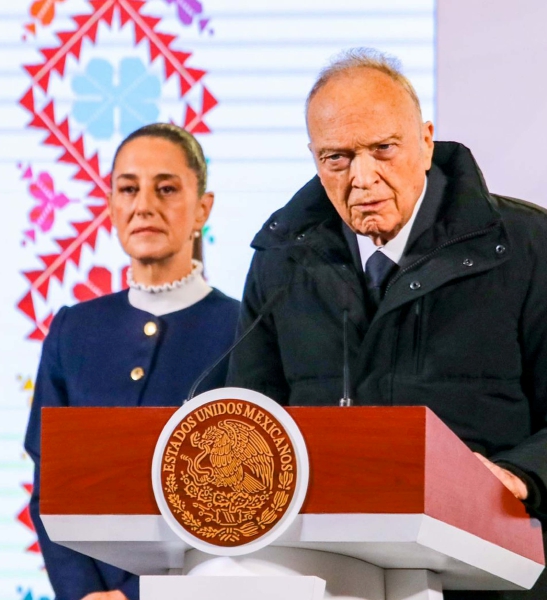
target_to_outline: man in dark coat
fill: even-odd
[[[255,254],[246,285],[239,328],[245,330],[279,289],[286,289],[253,333],[234,351],[228,382],[260,391],[286,405],[337,405],[343,390],[343,320],[346,312],[352,399],[358,405],[427,405],[476,453],[495,475],[538,516],[547,513],[547,222],[546,211],[525,202],[490,194],[469,149],[457,143],[433,143],[433,125],[422,122],[418,99],[411,85],[387,58],[369,52],[353,51],[323,71],[308,97],[307,116],[310,147],[319,173],[282,209],[274,213],[254,239]],[[531,592],[445,592],[445,598],[547,598],[544,576]]]

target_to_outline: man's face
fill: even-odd
[[[425,172],[430,168],[433,149],[433,126],[430,122],[422,124],[418,110],[408,92],[399,84],[383,73],[373,69],[360,68],[335,76],[311,99],[307,116],[310,145],[321,181],[330,200],[341,217],[353,231],[371,237],[376,245],[384,244],[395,236],[410,218],[425,183]]]

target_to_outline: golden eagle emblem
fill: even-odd
[[[162,482],[165,498],[173,515],[181,525],[195,536],[210,543],[233,546],[245,543],[264,534],[284,515],[294,494],[296,482],[296,462],[293,445],[284,428],[275,417],[263,410],[258,413],[257,408],[244,401],[237,402],[221,400],[204,406],[187,415],[171,436],[164,451],[162,467]]]
[[[274,468],[273,455],[263,436],[258,433],[255,427],[238,420],[224,420],[213,426],[208,427],[202,435],[196,431],[190,436],[191,445],[202,450],[193,460],[185,455],[180,456],[188,462],[188,471],[197,486],[211,485],[218,488],[228,487],[237,492],[254,493],[272,489]],[[210,465],[204,464],[207,458]]]

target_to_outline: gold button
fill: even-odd
[[[146,336],[152,336],[156,334],[158,330],[157,324],[154,322],[150,321],[145,324],[144,328],[144,332]]]
[[[142,367],[135,367],[131,372],[130,377],[131,375],[132,380],[137,381],[144,377],[144,371]]]

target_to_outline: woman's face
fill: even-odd
[[[118,154],[112,175],[112,190],[109,202],[111,219],[118,232],[121,245],[127,254],[135,261],[142,264],[158,263],[176,267],[180,270],[190,271],[194,231],[200,231],[207,219],[213,203],[213,194],[207,193],[199,198],[197,174],[188,167],[184,151],[173,142],[161,138],[149,137],[139,137],[127,143]]]

